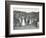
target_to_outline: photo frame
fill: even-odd
[[[5,1],[5,28],[6,26],[5,31],[5,36],[8,37],[17,37],[20,36],[18,37],[23,36],[34,36],[41,35],[45,35],[45,3],[37,2],[27,2],[13,1]]]

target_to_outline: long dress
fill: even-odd
[[[25,26],[25,22],[24,17],[22,17],[22,21],[21,25],[24,26]]]

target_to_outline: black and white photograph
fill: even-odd
[[[18,30],[31,29],[39,29],[39,8],[25,8],[15,7],[13,10],[13,28],[14,30]],[[15,9],[15,10],[14,11],[14,9]]]
[[[22,36],[26,36],[26,33],[28,35],[29,33],[30,35],[42,35],[43,34],[44,35],[44,25],[43,24],[44,21],[43,21],[43,12],[45,11],[43,10],[44,8],[43,8],[44,6],[43,5],[44,5],[44,3],[33,3],[33,2],[31,2],[29,3],[29,2],[6,2],[6,8],[7,10],[6,11],[9,11],[7,12],[8,15],[7,16],[9,18],[7,20],[9,21],[7,22],[8,24],[6,29],[8,30],[6,32],[8,31],[8,33],[6,34],[7,37],[7,34],[8,34],[8,36],[11,36],[12,35],[12,36],[17,36],[18,35],[19,36],[20,35],[21,36],[22,35]],[[25,34],[25,35],[24,35]]]

